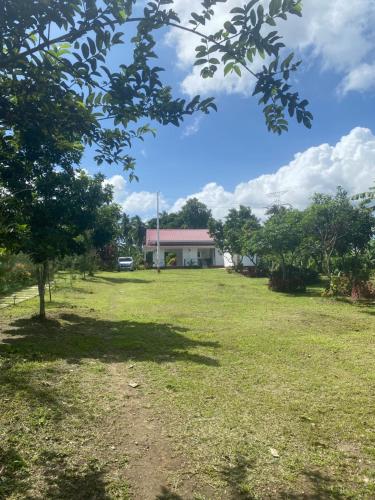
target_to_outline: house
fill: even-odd
[[[160,243],[160,267],[165,267],[172,257],[175,267],[181,267],[197,266],[204,267],[225,267],[224,255],[216,248],[214,242],[207,229],[160,229],[160,233],[159,237]],[[151,262],[151,253],[153,265],[156,265],[157,259],[157,229],[147,229],[145,244],[143,248],[145,260]]]
[[[179,267],[189,267],[193,266],[206,267],[233,267],[233,262],[228,254],[222,254],[215,246],[215,244],[207,229],[160,229],[160,267],[165,267],[172,260],[174,266]],[[157,229],[147,229],[146,233],[145,244],[143,248],[145,261],[152,262],[156,267],[157,259]],[[243,265],[249,267],[255,266],[248,257],[244,257],[243,261]]]

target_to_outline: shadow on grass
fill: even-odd
[[[241,455],[237,455],[234,461],[229,463],[222,468],[221,475],[223,479],[229,487],[229,495],[232,500],[255,500],[255,497],[246,490],[246,484],[248,481],[249,472],[254,468],[255,462],[248,459]]]
[[[318,297],[322,298],[322,293],[324,290],[324,285],[323,287],[321,283],[316,285],[308,285],[305,292],[292,292],[286,293],[280,292],[287,296],[298,298],[314,297]]]
[[[95,460],[79,466],[68,462],[67,456],[51,451],[44,451],[37,459],[36,464],[42,471],[41,477],[44,483],[43,490],[43,498],[57,500],[85,499],[106,500],[111,498],[106,492],[106,487],[102,471]],[[17,452],[12,448],[5,450],[0,449],[0,469],[1,473],[0,490],[0,498],[7,498],[11,495],[15,495],[19,498],[34,498],[28,494],[32,483],[27,464]]]
[[[10,497],[10,495],[14,495],[18,498],[26,498],[22,495],[27,491],[27,480],[29,476],[26,464],[18,452],[13,447],[5,448],[0,445],[0,498],[3,499]]]
[[[336,480],[317,471],[305,470],[302,474],[303,484],[299,487],[297,486],[294,491],[281,491],[272,493],[272,498],[283,500],[320,500],[324,499],[343,500],[347,497],[339,491],[339,486]],[[259,497],[256,494],[249,491],[250,474],[254,471],[255,462],[248,459],[241,455],[237,455],[234,461],[230,461],[221,471],[221,476],[229,488],[229,498],[233,500],[254,500]],[[302,490],[299,493],[298,489]]]
[[[100,276],[96,277],[87,279],[87,281],[93,281],[98,282],[102,281],[115,284],[137,283],[144,284],[153,282],[153,280],[147,280],[138,278],[119,276],[108,277],[106,276]],[[124,274],[133,274],[129,272]]]
[[[361,312],[365,314],[371,315],[375,315],[375,301],[372,299],[360,299],[354,300],[349,297],[336,297],[333,299],[337,302],[344,303],[349,305],[357,309]]]
[[[69,462],[66,456],[50,451],[45,451],[38,459],[39,465],[43,467],[43,475],[46,485],[46,489],[43,493],[45,498],[56,500],[86,499],[105,500],[111,498],[107,493],[103,470],[99,468],[97,462],[93,460],[87,464],[78,466]]]
[[[185,335],[188,329],[168,324],[145,322],[103,320],[71,313],[65,313],[60,315],[58,319],[41,322],[36,319],[18,319],[11,323],[8,329],[3,332],[3,340],[0,346],[0,353],[10,351],[28,359],[39,361],[51,361],[59,359],[64,359],[71,363],[77,363],[86,358],[95,359],[105,362],[117,362],[129,360],[138,361],[152,361],[157,363],[181,361],[196,363],[211,366],[220,365],[216,359],[204,354],[194,352],[194,349],[213,349],[220,345],[216,342],[192,339]]]
[[[303,475],[306,481],[303,487],[303,492],[299,493],[289,492],[284,492],[279,495],[279,498],[285,500],[320,500],[324,499],[343,500],[348,497],[339,491],[337,482],[333,479],[316,471],[304,471]]]

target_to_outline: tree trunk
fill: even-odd
[[[37,274],[38,280],[39,303],[39,320],[46,320],[45,303],[45,288],[48,272],[48,262],[44,262],[38,266]]]
[[[282,273],[282,277],[285,282],[286,279],[286,269],[285,264],[284,257],[282,254],[281,259],[281,265]]]
[[[325,264],[327,277],[331,280],[331,261],[330,254],[326,253],[325,256]]]

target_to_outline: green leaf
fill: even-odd
[[[257,24],[257,20],[255,10],[252,10],[250,14],[250,20],[252,25],[255,26]]]
[[[85,43],[83,43],[81,48],[82,52],[83,55],[86,60],[88,58],[90,54],[89,50],[89,46]]]
[[[282,0],[271,0],[269,10],[270,15],[273,16],[274,16],[280,12],[282,4]]]
[[[228,63],[224,68],[224,76],[225,76],[234,69],[233,68],[234,63],[232,62]]]
[[[199,65],[206,64],[208,61],[208,59],[199,59],[195,61],[194,64],[195,65]]]
[[[294,56],[294,53],[292,53],[288,55],[288,56],[283,62],[281,66],[281,69],[284,70],[286,68],[288,68]]]
[[[232,13],[244,14],[244,9],[239,7],[236,7],[234,8],[229,12]]]
[[[87,38],[90,48],[91,53],[93,56],[96,52],[96,46],[93,40],[89,37],[88,36],[88,40]]]
[[[237,32],[236,28],[234,26],[230,21],[226,21],[224,24],[224,29],[225,27],[226,31],[232,34],[236,34]]]
[[[122,8],[119,12],[118,16],[120,20],[120,21],[124,22],[127,18],[127,15],[125,10],[123,9]]]

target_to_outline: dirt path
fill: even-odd
[[[137,375],[131,364],[126,366],[121,363],[109,366],[112,382],[111,388],[124,402],[117,405],[119,412],[116,419],[112,419],[112,434],[116,439],[116,447],[123,450],[128,459],[126,470],[126,476],[131,488],[130,493],[132,500],[143,500],[168,499],[173,500],[194,498],[195,483],[194,478],[187,477],[182,482],[179,478],[181,471],[185,471],[187,465],[174,449],[173,443],[168,437],[162,421],[147,400],[146,396],[142,392],[142,382],[137,369]],[[127,383],[135,379],[140,385],[136,388],[132,388]]]

